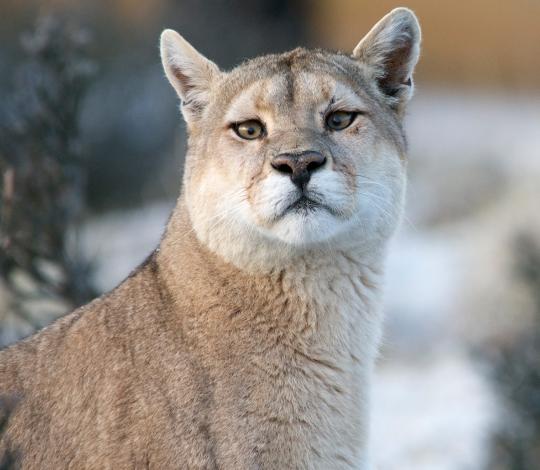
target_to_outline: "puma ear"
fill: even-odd
[[[406,8],[396,8],[380,20],[360,42],[354,50],[352,55],[355,59],[371,68],[381,90],[388,98],[391,105],[400,111],[413,94],[412,74],[419,57],[420,50],[421,34],[419,23],[414,13]]]
[[[182,102],[182,110],[184,117],[188,123],[200,117],[202,111],[209,102],[210,89],[213,81],[221,73],[214,63],[203,56],[181,36],[174,30],[167,29],[161,34],[160,43],[160,49],[162,62],[167,78],[175,89]]]

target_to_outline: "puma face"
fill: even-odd
[[[412,93],[412,72],[418,58],[420,34],[416,19],[408,9],[398,9],[383,18],[358,45],[351,55],[315,50],[296,49],[283,54],[264,56],[251,60],[228,72],[220,71],[214,63],[205,58],[173,30],[162,33],[161,48],[165,72],[182,100],[182,111],[188,125],[189,143],[184,184],[184,195],[194,228],[199,238],[214,250],[223,251],[225,244],[280,248],[290,252],[316,246],[335,246],[346,243],[370,243],[375,239],[386,239],[396,227],[402,210],[406,171],[405,144],[401,121],[405,105]]]

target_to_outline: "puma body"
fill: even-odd
[[[179,93],[190,136],[183,190],[158,249],[118,288],[70,314],[40,332],[0,353],[0,394],[14,405],[0,439],[0,452],[13,457],[24,468],[173,468],[202,469],[369,468],[368,427],[370,380],[381,334],[381,285],[386,244],[400,221],[405,188],[405,143],[401,122],[404,106],[412,91],[411,73],[418,57],[419,29],[411,11],[399,8],[379,22],[350,56],[301,49],[248,62],[225,74],[175,33],[167,30],[162,37],[162,57],[168,78]]]

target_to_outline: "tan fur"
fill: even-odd
[[[299,49],[288,53],[256,59],[224,74],[175,33],[165,32],[161,43],[166,73],[181,97],[190,135],[183,192],[160,245],[147,261],[116,289],[72,313],[28,339],[0,353],[0,391],[16,403],[1,439],[0,451],[17,456],[23,468],[175,468],[202,469],[369,468],[368,437],[369,384],[381,332],[380,292],[386,243],[397,226],[402,211],[405,176],[405,144],[400,121],[406,94],[387,96],[377,84],[381,69],[345,55]],[[276,173],[268,163],[276,152],[317,149],[327,157],[327,164],[313,175],[309,186],[330,209],[282,216],[275,212],[293,192],[289,178]],[[349,129],[331,135],[323,129],[322,117],[329,106],[354,107],[366,112]],[[240,141],[226,123],[255,117],[266,122],[268,137],[256,142]],[[419,34],[413,14],[400,8],[384,19],[392,30],[396,21]],[[409,76],[418,56],[405,62]]]

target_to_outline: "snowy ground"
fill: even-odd
[[[530,97],[471,95],[420,89],[411,108],[408,123],[410,139],[410,189],[406,220],[394,243],[388,263],[387,312],[387,334],[375,385],[373,409],[373,447],[379,469],[481,470],[487,456],[487,443],[498,411],[490,385],[468,352],[469,346],[485,340],[495,329],[499,334],[508,325],[519,323],[514,317],[492,315],[494,305],[505,306],[504,313],[516,311],[516,298],[508,272],[509,246],[517,231],[532,230],[540,236],[536,204],[540,197],[540,96]],[[172,205],[168,202],[155,204],[130,212],[112,213],[89,222],[81,234],[85,252],[96,261],[96,282],[103,291],[113,287],[156,246]]]
[[[476,470],[484,468],[487,458],[487,445],[495,414],[490,387],[459,347],[443,351],[430,351],[427,358],[404,363],[393,361],[379,368],[375,381],[372,423],[373,454],[380,470]]]

